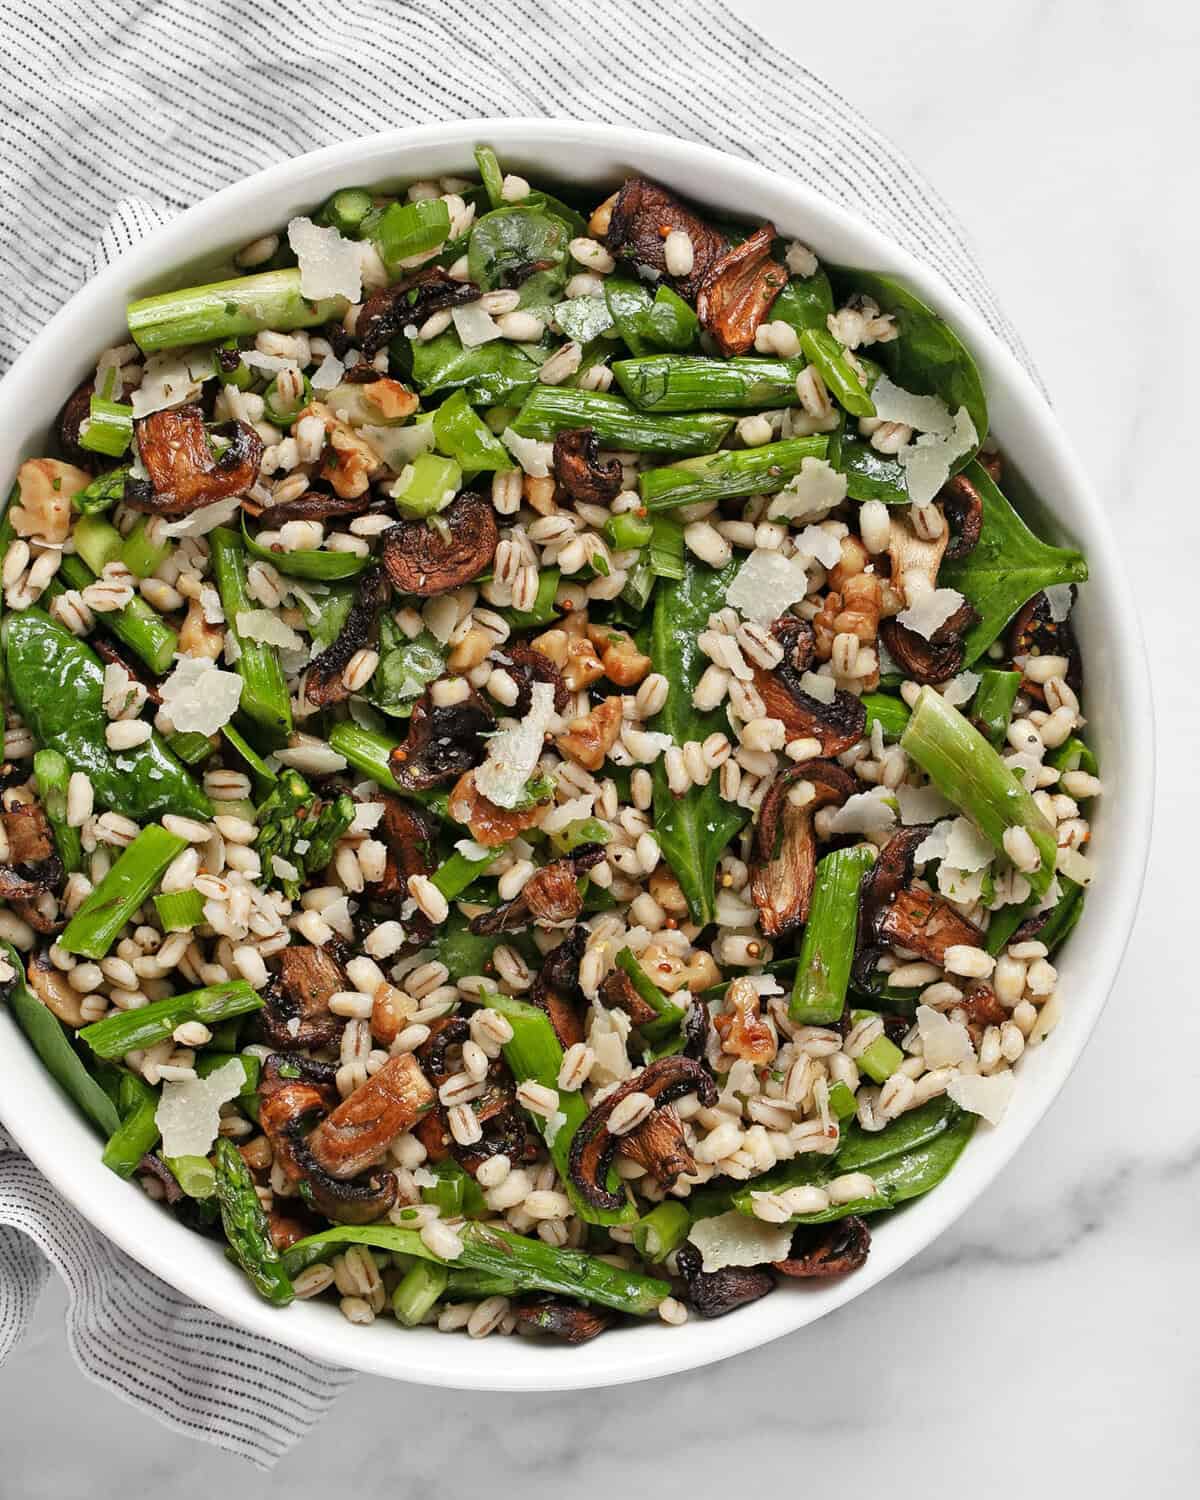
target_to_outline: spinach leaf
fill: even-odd
[[[886,504],[905,504],[908,499],[906,471],[896,457],[879,453],[855,431],[843,424],[842,428],[830,434],[828,448],[828,460],[832,467],[846,475],[848,498],[859,501],[877,499]]]
[[[711,614],[723,607],[726,590],[739,568],[737,561],[716,572],[687,557],[682,578],[661,580],[655,597],[651,653],[656,671],[663,672],[671,686],[667,702],[652,724],[653,730],[670,734],[678,745],[730,730],[724,710],[701,712],[692,707],[692,694],[708,662],[696,642]],[[704,788],[694,786],[679,798],[669,788],[662,757],[654,765],[654,833],[679,882],[694,920],[702,926],[713,921],[715,872],[721,854],[749,817],[748,811],[721,799],[715,776]]]
[[[395,717],[409,717],[414,702],[429,683],[437,679],[444,670],[442,650],[435,637],[428,630],[410,640],[391,617],[385,613],[380,617],[379,664],[371,680],[367,696],[372,703],[384,712]]]
[[[978,442],[982,442],[988,430],[988,412],[981,377],[970,353],[944,319],[894,277],[870,272],[831,267],[830,274],[834,289],[842,300],[857,292],[871,297],[883,312],[894,315],[900,335],[892,341],[872,346],[871,355],[885,368],[894,382],[908,391],[939,396],[953,413],[961,406],[965,407],[974,425]],[[955,471],[962,469],[973,455],[965,455],[954,464]]]
[[[535,265],[542,271],[555,271],[564,282],[571,231],[563,220],[544,210],[523,205],[494,209],[477,220],[471,230],[468,254],[470,278],[485,291],[513,284],[514,274]]]
[[[823,270],[819,270],[808,278],[792,277],[772,305],[770,319],[786,322],[798,331],[806,329],[826,329],[828,316],[834,311],[833,296],[828,277]]]
[[[472,405],[515,404],[526,396],[536,380],[538,366],[510,341],[500,340],[465,349],[454,329],[449,329],[432,340],[411,344],[411,351],[411,377],[425,397],[444,390],[464,389]]]
[[[605,298],[601,296],[583,296],[561,301],[554,309],[554,321],[565,336],[581,344],[586,344],[613,329],[614,323]]]
[[[938,585],[959,590],[981,616],[966,636],[965,668],[978,659],[1025,602],[1049,585],[1080,583],[1088,578],[1088,566],[1082,554],[1075,549],[1050,546],[1034,535],[979,463],[972,463],[965,472],[983,500],[983,521],[979,543],[965,559],[942,563]]]
[[[304,604],[306,623],[315,644],[323,651],[342,631],[356,595],[352,586],[343,586],[329,589],[324,595],[314,596],[318,608],[314,611]]]
[[[659,286],[653,297],[643,284],[632,278],[616,275],[605,278],[605,300],[612,318],[623,340],[634,355],[638,356],[665,349],[681,352],[691,349],[696,343],[699,331],[698,319],[689,305],[667,286]]]

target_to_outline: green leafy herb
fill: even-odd
[[[413,703],[429,684],[442,675],[444,668],[442,648],[434,636],[426,630],[411,640],[387,613],[380,616],[379,654],[381,659],[368,687],[368,699],[384,713],[397,717],[407,717],[411,712]]]

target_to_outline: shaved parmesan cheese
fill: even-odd
[[[991,863],[994,856],[993,847],[967,818],[959,816],[951,823],[948,833],[945,858],[958,869],[969,872],[983,869]]]
[[[947,703],[955,707],[963,706],[971,700],[978,688],[981,679],[979,674],[965,670],[953,678],[943,686],[942,695]]]
[[[752,985],[760,997],[779,995],[784,993],[783,987],[775,976],[763,973],[743,976],[748,984]]]
[[[948,588],[936,588],[920,596],[896,617],[899,623],[926,639],[931,639],[937,630],[961,608],[965,601],[963,595],[956,590]]]
[[[460,340],[464,347],[475,347],[502,337],[502,330],[480,302],[476,301],[453,308],[451,315]]]
[[[808,526],[795,540],[797,552],[805,557],[816,561],[826,568],[833,568],[841,559],[841,540],[822,526]]]
[[[1049,585],[1043,592],[1048,600],[1050,619],[1055,622],[1060,623],[1068,618],[1073,602],[1073,586],[1069,584]]]
[[[298,880],[301,874],[300,870],[291,862],[277,854],[271,857],[272,871],[278,878],[289,880]]]
[[[914,864],[922,865],[935,860],[943,860],[946,856],[949,831],[953,820],[947,819],[936,824],[914,852]]]
[[[788,1258],[793,1231],[791,1224],[772,1225],[735,1211],[696,1221],[687,1238],[701,1251],[703,1272],[714,1272],[730,1266],[754,1266]]]
[[[877,417],[883,421],[900,423],[913,428],[919,432],[947,436],[953,431],[953,422],[948,406],[938,397],[912,393],[893,383],[887,375],[882,374],[870,392]]]
[[[231,720],[237,709],[242,691],[242,678],[236,673],[223,671],[207,658],[180,656],[174,669],[161,686],[162,704],[177,731],[211,735]]]
[[[881,638],[877,638],[875,645],[878,662],[878,670],[881,676],[887,676],[895,674],[904,675]]]
[[[307,648],[303,639],[270,610],[264,609],[238,611],[235,623],[238,635],[244,639],[304,652],[307,659]]]
[[[454,846],[455,850],[464,858],[470,860],[480,860],[489,856],[493,852],[488,847],[484,846],[473,839],[465,838],[457,841]]]
[[[164,1082],[154,1118],[162,1137],[161,1152],[164,1157],[207,1156],[218,1133],[221,1106],[233,1100],[245,1085],[245,1069],[240,1059],[233,1058],[204,1078]]]
[[[812,671],[806,671],[801,677],[801,689],[821,704],[832,704],[836,695],[836,683],[833,677]]]
[[[15,972],[11,963],[5,955],[0,952],[0,982],[7,982],[15,977]]]
[[[917,787],[903,785],[897,789],[901,822],[905,825],[915,825],[933,822],[955,814],[954,806],[933,786]]]
[[[947,1087],[948,1096],[964,1110],[981,1116],[993,1125],[998,1125],[1005,1112],[1013,1091],[1015,1080],[1011,1069],[987,1076],[961,1074],[951,1079]]]
[[[1056,867],[1058,871],[1081,886],[1090,885],[1094,872],[1092,862],[1077,850],[1067,847],[1059,848],[1056,860]]]
[[[768,520],[799,520],[831,509],[845,498],[847,491],[847,478],[823,459],[807,456],[803,461],[800,470],[771,501],[768,510]]]
[[[777,551],[756,549],[742,565],[726,592],[726,602],[741,612],[746,618],[762,624],[769,623],[785,613],[792,604],[804,598],[808,591],[808,578],[804,560],[798,557],[786,558]]]
[[[830,832],[838,834],[860,834],[872,837],[888,833],[895,824],[896,816],[894,794],[882,787],[876,787],[869,791],[852,795],[834,815],[830,823]]]
[[[553,445],[536,439],[524,437],[516,433],[511,427],[507,427],[501,435],[501,440],[521,466],[524,472],[532,477],[548,477],[553,459]]]
[[[160,534],[165,537],[197,536],[204,535],[225,524],[237,514],[241,505],[241,496],[230,496],[194,510],[178,520],[161,523]]]
[[[937,880],[939,892],[949,900],[964,906],[971,906],[982,898],[984,871],[967,872],[957,868],[944,859],[939,866]]]
[[[384,427],[365,425],[359,428],[360,433],[371,445],[388,468],[398,473],[422,453],[432,451],[434,444],[433,423],[422,423],[403,427]]]
[[[960,457],[974,448],[978,439],[974,426],[964,407],[960,407],[955,415],[953,431],[947,436],[923,435],[916,442],[901,449],[897,456],[906,473],[906,482],[909,498],[914,504],[923,505],[932,502],[950,477],[951,466]]]
[[[532,685],[530,710],[522,720],[510,723],[489,739],[486,759],[475,773],[475,784],[478,791],[499,807],[512,809],[520,800],[525,786],[543,751],[547,729],[554,718],[554,688],[548,683],[536,682]]]
[[[363,833],[371,831],[377,827],[385,811],[385,804],[381,802],[364,802],[357,805],[352,823],[348,832],[357,833]],[[372,793],[375,789],[372,785],[369,789]]]
[[[956,1067],[973,1052],[969,1033],[962,1023],[954,1021],[923,1003],[916,1008],[917,1027],[922,1043],[924,1059],[928,1068]]]
[[[142,381],[131,397],[134,418],[138,419],[157,411],[195,400],[200,394],[202,380],[213,373],[211,354],[206,363],[185,351],[172,350],[161,354],[151,355],[145,362]]]
[[[294,358],[264,354],[257,350],[246,350],[241,352],[240,357],[241,363],[250,368],[256,368],[271,372],[278,372],[284,370],[298,368],[298,361]]]
[[[1056,875],[1042,900],[1035,909],[1036,913],[1052,909],[1059,901],[1062,895],[1061,886]]]
[[[345,364],[331,352],[325,356],[322,362],[311,376],[311,384],[314,390],[329,390],[335,388],[342,379],[345,372]]]
[[[342,237],[336,229],[318,226],[306,217],[296,217],[288,224],[288,241],[297,258],[300,274],[300,286],[303,297],[316,301],[342,296],[352,303],[360,302],[362,294],[362,279],[358,245]]]

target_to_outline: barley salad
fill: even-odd
[[[1084,557],[1035,537],[1013,507],[975,362],[949,326],[893,277],[829,265],[773,228],[697,212],[663,187],[633,175],[602,203],[507,174],[483,146],[478,177],[350,189],[242,249],[213,281],[131,303],[128,343],[105,351],[58,417],[48,453],[21,464],[2,524],[5,759],[0,806],[0,997],[52,1076],[105,1137],[104,1162],[226,1250],[270,1302],[328,1295],[350,1320],[585,1340],[634,1317],[721,1316],[791,1280],[849,1275],[868,1258],[872,1218],[930,1190],[950,1171],[980,1118],[999,1126],[1022,1054],[1051,1032],[1061,1005],[1052,957],[1081,913],[1098,767],[1082,737],[1081,664],[1070,618]]]

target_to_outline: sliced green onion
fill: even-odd
[[[127,847],[98,885],[87,896],[58,939],[59,946],[66,952],[97,960],[105,956],[125,924],[146,898],[170,863],[186,846],[187,841],[152,823],[141,830],[134,842]]]
[[[129,448],[133,434],[133,406],[91,395],[88,421],[80,427],[79,444],[84,449],[111,457],[121,457]]]
[[[384,210],[374,227],[373,238],[382,260],[390,273],[394,275],[402,270],[402,262],[438,248],[450,235],[450,218],[448,206],[440,197],[409,203],[393,203]]]
[[[415,457],[402,471],[392,491],[397,510],[404,516],[416,518],[435,514],[445,509],[462,487],[463,471],[457,461],[434,453],[422,453]]]
[[[167,893],[160,893],[153,898],[156,910],[164,932],[189,931],[204,922],[204,898],[199,892],[193,889]]]

